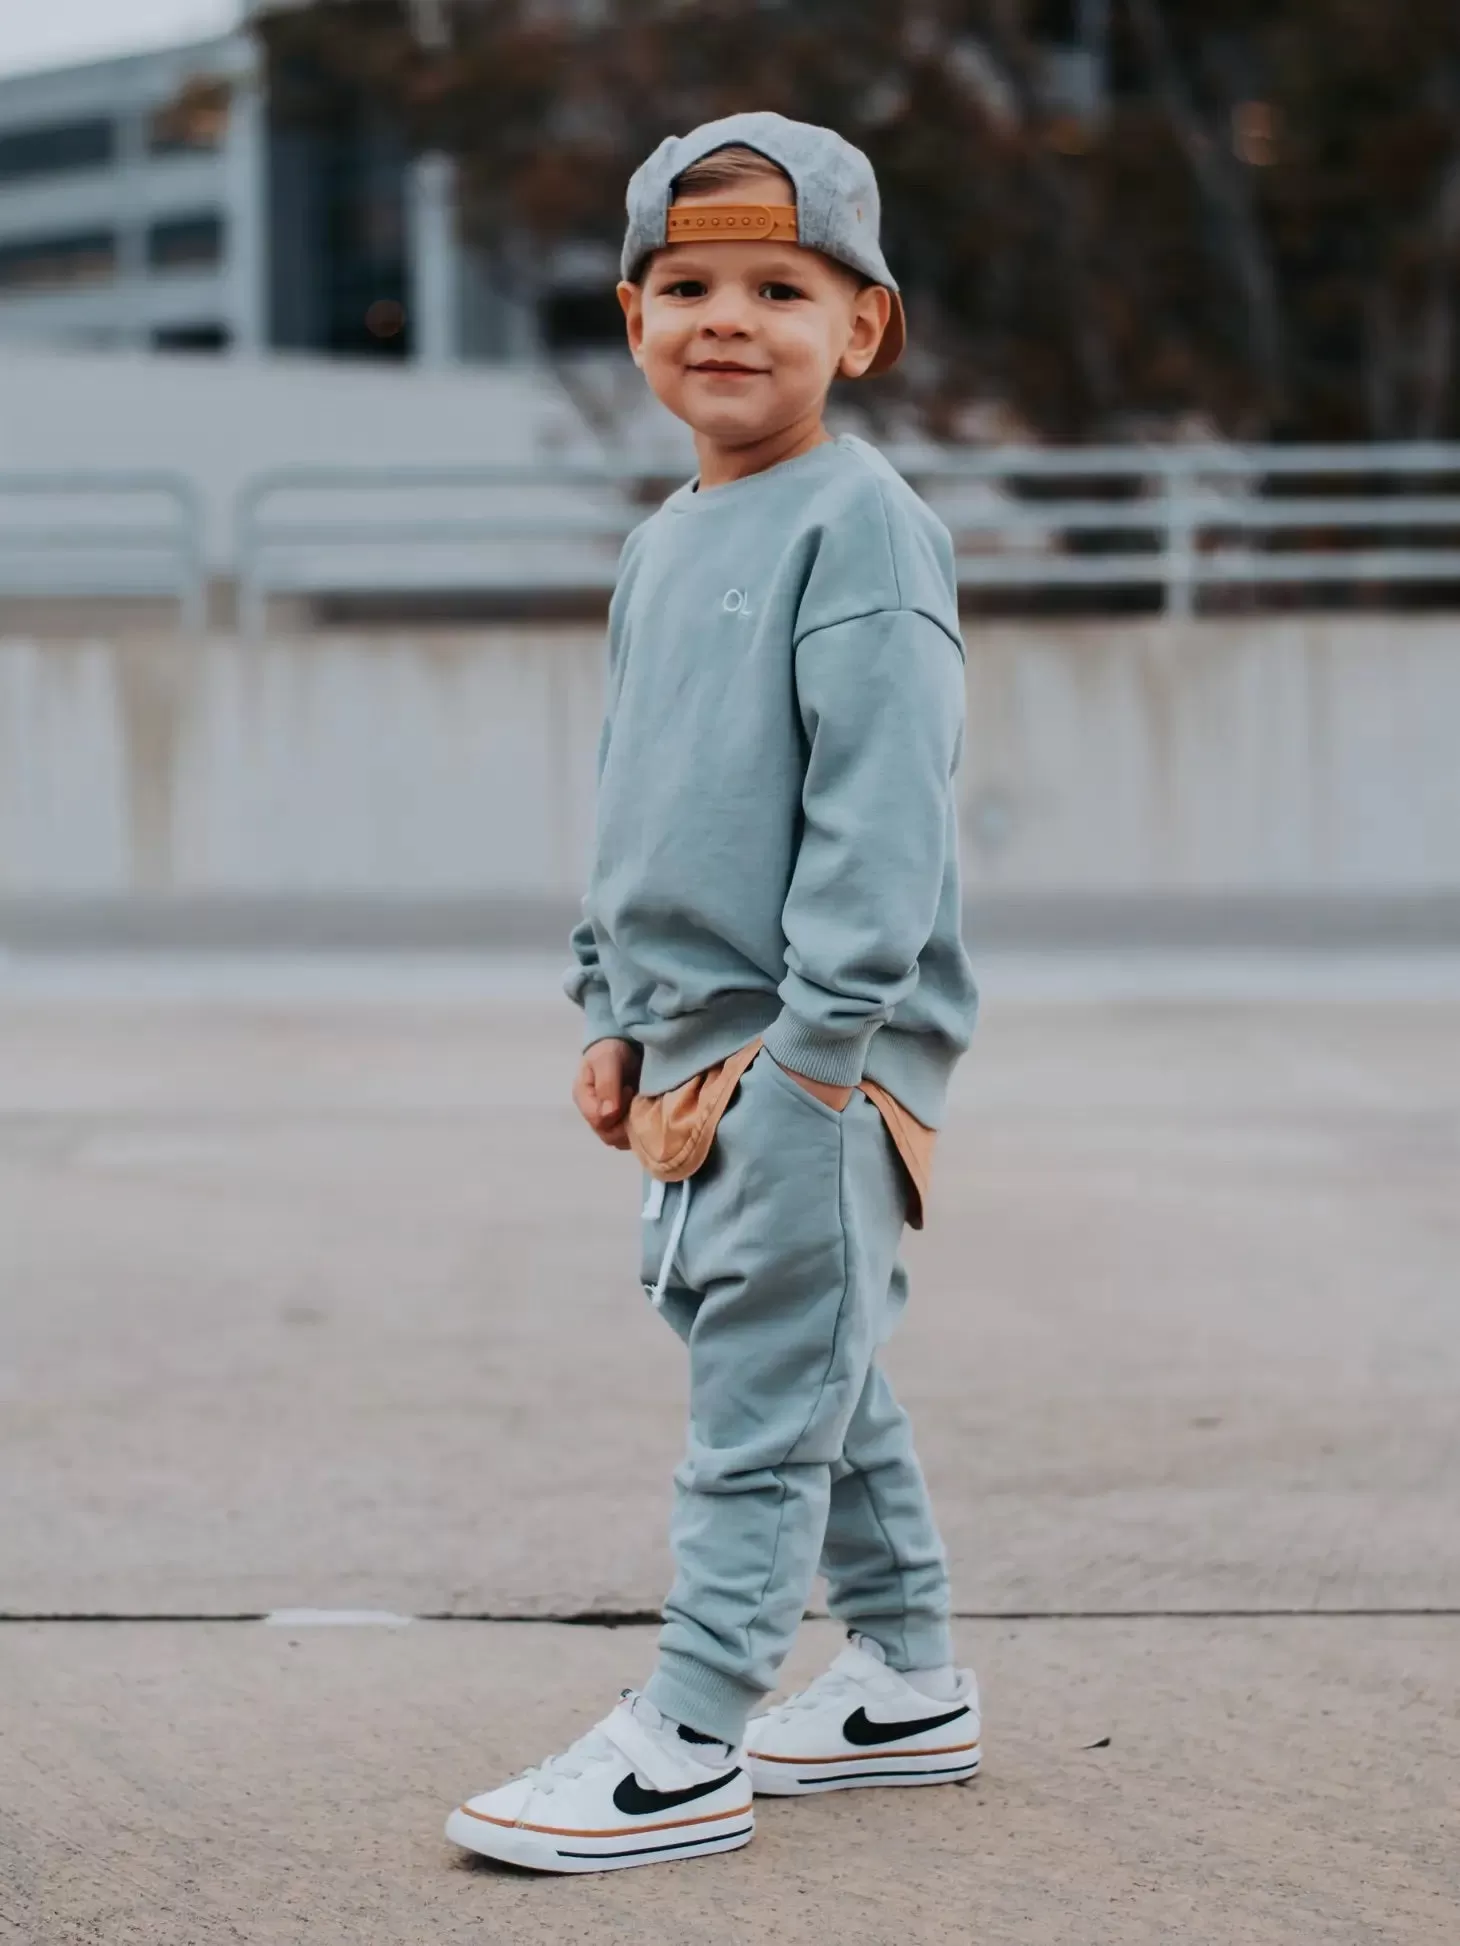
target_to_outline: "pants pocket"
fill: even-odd
[[[756,1065],[764,1065],[775,1087],[787,1096],[816,1114],[838,1125],[845,1110],[839,1111],[825,1103],[803,1086],[766,1051],[762,1051]]]

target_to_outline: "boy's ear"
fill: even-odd
[[[865,374],[876,354],[891,317],[892,305],[891,295],[884,286],[869,284],[857,292],[854,303],[851,338],[838,364],[838,375],[847,378],[860,378]]]
[[[636,364],[640,363],[643,335],[643,286],[623,280],[616,286],[616,293],[625,317],[627,338],[630,350]]]

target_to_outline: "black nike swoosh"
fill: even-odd
[[[631,1771],[617,1785],[613,1794],[613,1803],[618,1810],[627,1815],[640,1816],[666,1811],[708,1796],[719,1790],[741,1773],[738,1765],[721,1776],[679,1791],[663,1792],[646,1789],[640,1785],[635,1774]]]
[[[843,1735],[849,1743],[861,1747],[870,1747],[906,1738],[947,1725],[969,1714],[969,1706],[963,1705],[949,1712],[922,1719],[886,1723],[869,1721],[861,1706],[847,1718],[843,1727]]]

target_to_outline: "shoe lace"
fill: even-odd
[[[774,1704],[766,1713],[775,1720],[784,1721],[799,1711],[816,1708],[826,1701],[845,1694],[857,1685],[857,1678],[850,1672],[833,1666],[811,1682],[808,1686],[778,1704]]]
[[[563,1751],[520,1773],[520,1780],[530,1782],[534,1789],[544,1795],[551,1795],[557,1783],[579,1779],[589,1769],[600,1763],[612,1760],[615,1754],[614,1745],[599,1726],[589,1731]]]

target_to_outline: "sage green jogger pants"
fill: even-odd
[[[839,1114],[802,1089],[764,1050],[744,1075],[700,1174],[649,1199],[642,1231],[645,1288],[661,1285],[661,1309],[690,1352],[689,1445],[676,1474],[671,1536],[676,1569],[648,1696],[667,1716],[737,1745],[749,1716],[775,1679],[803,1614],[819,1563],[833,1616],[877,1641],[894,1669],[934,1667],[951,1661],[946,1563],[907,1420],[876,1360],[906,1301],[906,1279],[898,1255],[908,1193],[902,1166],[880,1113],[859,1090]]]

